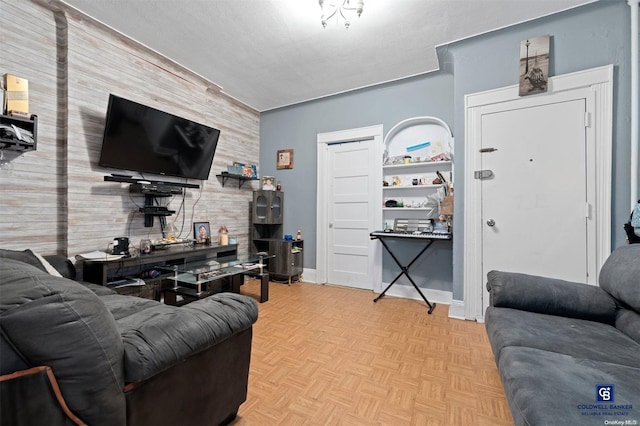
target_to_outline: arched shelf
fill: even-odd
[[[430,116],[421,116],[406,119],[393,126],[384,139],[385,150],[383,160],[383,202],[394,200],[403,207],[383,207],[384,229],[394,228],[396,219],[436,219],[439,215],[439,206],[434,210],[428,199],[437,191],[446,190],[443,184],[434,184],[434,180],[440,176],[444,176],[446,185],[452,183],[453,167],[453,136],[449,127],[442,119]],[[446,154],[445,158],[432,161],[430,157],[442,151]],[[405,163],[405,156],[411,156]]]
[[[406,119],[395,125],[387,134],[384,140],[385,150],[385,158],[407,155],[406,148],[413,145],[428,141],[432,143],[438,141],[443,143],[443,148],[452,155],[453,147],[453,136],[449,127],[444,121],[439,118],[430,116],[421,116]],[[416,150],[418,153],[422,150]]]

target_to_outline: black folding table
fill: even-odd
[[[406,276],[428,306],[428,314],[431,314],[435,308],[436,303],[431,303],[425,296],[409,274],[409,269],[422,254],[437,240],[452,240],[452,235],[448,233],[414,232],[375,231],[370,233],[370,238],[379,240],[385,249],[391,256],[401,271],[384,290],[379,296],[374,299],[375,302],[382,298],[388,290],[402,275]],[[416,241],[420,241],[426,243],[421,250],[407,265],[403,265],[393,252],[388,245],[386,240],[391,238],[400,239],[410,239]]]

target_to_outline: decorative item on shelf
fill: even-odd
[[[227,245],[229,244],[229,240],[228,231],[226,227],[227,226],[221,226],[218,230],[219,241],[219,245]]]
[[[296,236],[296,240],[300,241],[301,239],[302,241],[302,235],[300,230],[298,230]]]
[[[276,189],[274,185],[275,178],[272,176],[263,176],[262,179],[262,189],[264,190],[268,190],[273,191]]]
[[[210,245],[211,240],[210,227],[209,222],[194,222],[194,238],[196,243]]]
[[[172,222],[165,227],[163,234],[164,232],[164,238],[169,241],[175,241],[176,239],[177,229],[176,227]]]
[[[146,239],[142,239],[140,243],[140,254],[148,254],[150,253],[152,248],[151,241],[152,240]]]
[[[281,191],[282,189],[282,187],[280,181],[277,181],[276,187],[276,191]]]
[[[257,179],[257,166],[250,164],[248,165],[244,163],[235,162],[233,167],[234,167],[238,174],[244,177],[252,179]]]
[[[28,80],[11,74],[5,74],[6,100],[6,106],[5,110],[10,116],[12,112],[17,112],[27,114],[29,113],[29,91]]]
[[[229,174],[238,175],[242,175],[243,170],[243,166],[237,165],[230,165],[226,167]]]

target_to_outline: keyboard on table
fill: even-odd
[[[370,237],[382,237],[380,236],[388,237],[411,238],[433,239],[448,240],[452,239],[452,234],[448,233],[439,233],[416,231],[399,231],[388,230],[384,231],[375,231],[370,233]]]

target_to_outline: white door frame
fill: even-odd
[[[374,221],[382,227],[382,165],[383,143],[383,127],[381,124],[372,126],[317,134],[317,193],[316,248],[316,283],[323,284],[327,282],[328,255],[328,242],[327,231],[329,227],[328,195],[329,185],[326,172],[329,166],[328,149],[328,144],[370,140],[374,141],[374,153],[375,161],[372,172],[373,182],[378,182],[380,185],[373,185],[372,201],[371,205],[374,206]],[[373,281],[373,289],[376,293],[381,289],[382,267],[382,252],[378,244],[370,244],[368,256],[369,267]]]
[[[482,252],[481,194],[481,181],[474,179],[474,171],[480,169],[481,161],[480,147],[481,141],[480,135],[476,131],[479,118],[476,113],[479,107],[522,99],[518,95],[518,85],[473,94],[465,95],[465,119],[464,228],[463,244],[464,250],[464,268],[463,273],[465,318],[471,320],[484,321],[483,303]],[[581,89],[586,89],[595,93],[595,112],[589,124],[594,127],[595,139],[595,152],[595,196],[596,204],[593,208],[596,224],[596,238],[595,259],[598,274],[602,265],[611,252],[611,178],[613,65],[605,66],[549,78],[548,91],[552,93]],[[530,99],[539,98],[541,104],[548,103],[544,95],[536,95]]]

